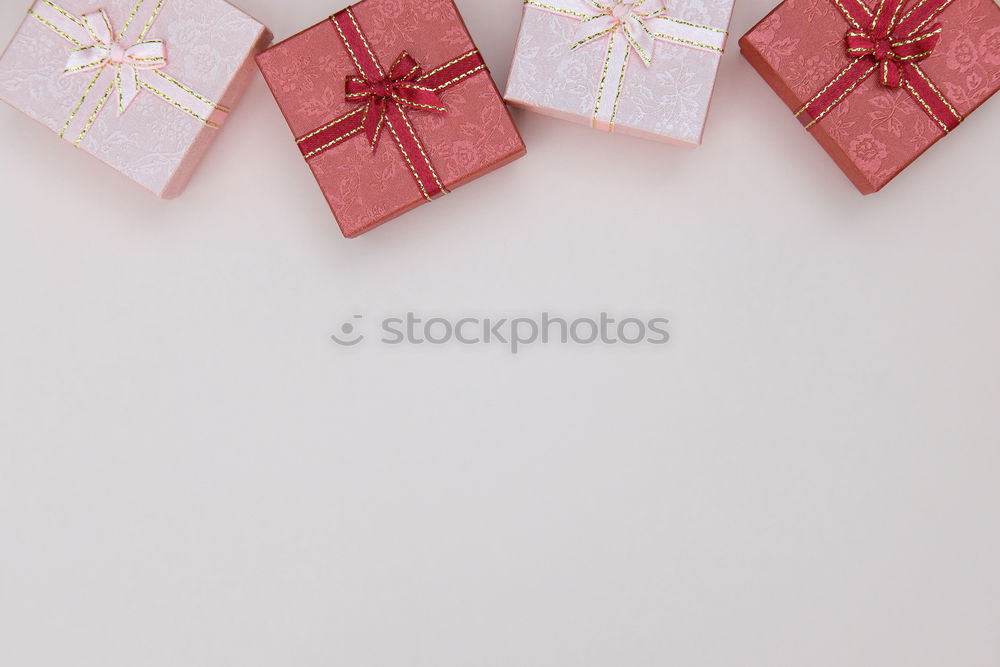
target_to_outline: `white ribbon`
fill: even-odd
[[[592,123],[596,127],[605,126],[612,131],[630,55],[634,52],[647,68],[654,61],[656,42],[662,41],[719,54],[724,50],[728,34],[726,30],[694,23],[669,16],[664,0],[524,0],[525,5],[580,21],[569,49],[576,49],[599,39],[608,38],[608,45]],[[616,92],[610,95],[606,87],[610,79],[616,82]]]
[[[218,128],[228,111],[162,71],[168,64],[166,46],[162,40],[145,40],[166,0],[159,0],[151,10],[140,16],[144,1],[139,0],[119,32],[115,32],[106,12],[102,9],[77,17],[50,0],[37,0],[29,12],[32,17],[75,47],[69,54],[64,70],[66,76],[94,72],[94,76],[59,134],[65,138],[75,137],[73,144],[80,143],[112,94],[117,91],[117,115],[121,116],[144,89],[210,126]]]

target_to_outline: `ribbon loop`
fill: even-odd
[[[390,102],[405,106],[409,108],[443,114],[448,112],[434,88],[419,83],[423,70],[414,58],[404,51],[394,63],[387,76],[372,81],[360,76],[348,76],[345,85],[345,99],[351,103],[366,105],[364,121],[364,129],[373,151],[377,149],[382,129],[387,119],[388,106]]]

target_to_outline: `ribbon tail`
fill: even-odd
[[[656,38],[644,21],[634,16],[622,24],[622,31],[625,38],[636,52],[647,67],[652,64],[656,42]]]
[[[109,53],[108,49],[100,46],[90,46],[72,51],[66,63],[64,71],[67,74],[75,74],[80,72],[91,71],[105,65],[108,61],[109,57]]]
[[[118,99],[117,112],[118,116],[122,116],[139,94],[140,90],[140,85],[136,70],[127,65],[122,65],[117,68],[116,77],[116,85],[118,92]]]
[[[95,12],[84,14],[82,18],[84,27],[88,32],[93,42],[103,46],[110,46],[114,41],[114,34],[109,20],[106,13],[102,8]]]
[[[429,201],[447,192],[431,162],[423,145],[401,106],[395,103],[391,103],[386,105],[386,124],[415,179],[423,197]]]
[[[380,98],[368,102],[364,109],[364,128],[368,141],[373,152],[377,149],[386,118],[386,112],[387,104],[385,98]]]

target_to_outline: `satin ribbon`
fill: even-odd
[[[408,112],[417,111],[445,114],[447,110],[438,94],[487,68],[478,50],[470,51],[426,73],[415,59],[406,52],[400,55],[386,73],[370,46],[351,9],[347,8],[330,18],[359,73],[346,78],[345,98],[348,102],[358,105],[356,109],[297,139],[297,143],[304,158],[311,160],[363,131],[373,151],[377,149],[383,130],[388,129],[424,197],[429,200],[447,192],[408,117]]]
[[[74,46],[64,68],[65,75],[95,74],[58,135],[77,145],[82,141],[113,93],[117,92],[117,116],[123,115],[143,89],[211,127],[219,128],[229,111],[163,72],[168,63],[166,46],[162,40],[146,40],[146,36],[154,24],[166,0],[149,3],[144,12],[144,0],[138,0],[119,32],[115,32],[106,12],[102,9],[78,17],[50,0],[37,0],[28,15]]]
[[[919,0],[904,13],[903,8],[907,0],[881,0],[874,12],[860,0],[831,0],[844,16],[850,27],[845,39],[847,53],[854,59],[816,95],[797,111],[796,115],[808,129],[823,119],[869,77],[878,72],[880,85],[891,88],[904,88],[936,124],[947,134],[964,120],[918,64],[933,54],[940,40],[943,25],[931,22],[951,4],[954,0]]]
[[[613,131],[628,66],[633,52],[647,68],[654,62],[656,42],[666,42],[719,54],[724,50],[728,34],[726,30],[690,22],[670,16],[664,0],[523,0],[526,6],[575,19],[579,21],[570,49],[574,50],[597,40],[607,39],[608,44],[592,120],[593,127]],[[613,78],[614,94],[608,93],[609,72]]]

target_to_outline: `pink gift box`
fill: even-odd
[[[732,11],[734,0],[611,0],[602,3],[589,0],[525,0],[523,17],[505,97],[510,104],[555,117],[590,125],[597,128],[688,147],[700,145]]]
[[[270,43],[271,35],[263,25],[223,0],[37,0],[0,59],[0,98],[54,131],[66,141],[91,154],[164,199],[181,193],[227,116],[244,91],[254,72],[253,56]]]

